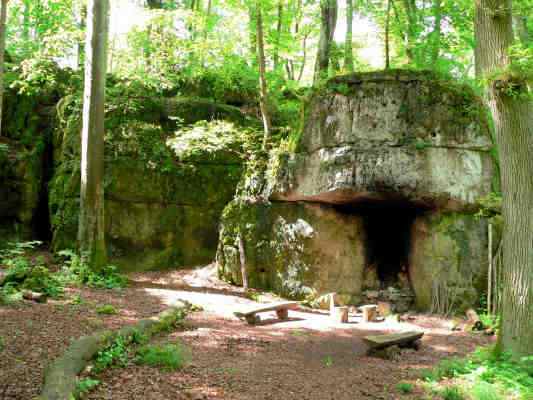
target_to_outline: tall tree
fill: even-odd
[[[271,135],[271,121],[269,109],[269,104],[268,89],[266,75],[266,63],[264,43],[263,21],[261,5],[261,0],[256,0],[255,6],[256,26],[257,57],[258,67],[259,65],[260,101],[260,107],[263,121],[264,133],[263,148],[266,149]]]
[[[475,53],[477,76],[488,82],[486,97],[493,117],[495,133],[500,159],[501,180],[503,196],[502,214],[504,220],[503,243],[504,248],[503,299],[502,321],[500,337],[500,342],[504,350],[512,351],[515,356],[530,355],[533,347],[533,160],[533,105],[527,82],[518,74],[510,73],[511,61],[509,49],[513,42],[512,17],[512,7],[511,0],[476,0],[475,31],[477,45]]]
[[[104,190],[103,185],[104,163],[104,123],[105,113],[104,109],[107,56],[108,22],[108,13],[109,5],[108,0],[89,0],[86,39],[85,83],[84,92],[82,138],[80,210],[79,227],[78,237],[81,251],[88,257],[88,262],[92,269],[98,270],[105,265],[107,257],[105,244],[104,225]]]
[[[434,66],[438,59],[440,54],[441,40],[441,35],[442,15],[443,17],[442,8],[442,0],[433,0],[433,7],[434,27],[432,32],[430,36],[431,42],[431,63],[430,65]]]
[[[8,0],[0,0],[0,137],[2,134],[2,126],[3,118],[2,120],[3,112],[4,83],[5,56],[6,40],[6,26],[7,14]]]
[[[318,47],[318,52],[315,67],[314,79],[315,83],[320,79],[327,76],[329,67],[332,44],[337,20],[338,7],[337,0],[320,0],[321,18],[321,26],[320,37]]]
[[[394,0],[387,0],[386,16],[385,23],[385,68],[386,70],[390,69],[390,18],[392,2]]]
[[[277,9],[277,21],[275,41],[273,59],[273,64],[274,70],[278,69],[280,64],[279,59],[279,54],[281,43],[282,32],[283,28],[284,10],[284,0],[278,0]]]
[[[354,13],[353,0],[346,0],[346,34],[344,54],[344,66],[345,70],[349,72],[354,72],[353,44],[353,21]]]

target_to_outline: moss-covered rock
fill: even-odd
[[[312,297],[329,292],[337,292],[343,301],[353,303],[359,302],[366,272],[374,271],[376,288],[382,291],[405,289],[405,298],[411,298],[410,289],[414,290],[419,308],[441,312],[456,311],[476,304],[483,290],[487,267],[486,222],[474,216],[480,205],[480,198],[490,193],[494,166],[490,151],[492,147],[486,113],[481,102],[469,88],[441,80],[433,74],[408,71],[387,71],[338,77],[314,91],[305,107],[303,128],[286,151],[276,150],[246,171],[238,188],[238,196],[224,211],[217,258],[221,277],[240,284],[239,236],[243,237],[250,286],[269,289],[294,298]],[[435,295],[444,300],[435,307]]]
[[[174,100],[151,102],[149,115],[155,116],[151,120],[139,109],[125,116],[120,113],[111,114],[106,120],[105,165],[105,215],[106,237],[111,261],[123,269],[138,270],[198,265],[213,261],[216,250],[218,222],[224,206],[232,199],[242,171],[241,128],[245,120],[237,109],[206,101],[189,103]],[[54,249],[75,248],[78,222],[80,182],[79,141],[80,118],[69,117],[55,133],[55,173],[50,183],[49,205],[52,222]],[[224,142],[218,147],[203,146],[190,140],[182,140],[179,146],[190,145],[192,150],[184,153],[172,146],[185,134],[181,131],[175,132],[167,122],[170,118],[179,121],[195,122],[203,119],[220,118],[226,119],[227,136],[235,135],[236,140]],[[206,135],[219,128],[216,122],[204,124]]]
[[[487,257],[487,225],[485,221],[471,214],[449,213],[437,213],[418,217],[414,223],[412,231],[412,247],[410,269],[410,277],[418,308],[425,310],[432,309],[439,312],[456,311],[464,311],[479,301],[481,294],[485,292],[488,266]]]
[[[363,230],[361,218],[354,216],[348,216],[341,214],[330,207],[314,204],[266,203],[248,203],[235,200],[224,210],[220,239],[218,256],[220,276],[230,282],[241,284],[242,280],[238,240],[241,235],[245,245],[246,267],[250,286],[274,291],[290,298],[312,300],[325,293],[336,292],[342,297],[350,301],[356,301],[360,297],[365,254],[362,240]]]

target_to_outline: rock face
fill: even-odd
[[[216,254],[219,221],[223,208],[233,197],[242,172],[241,160],[238,155],[221,149],[210,153],[199,151],[193,155],[185,158],[178,157],[166,142],[174,133],[170,122],[186,116],[189,123],[197,122],[194,116],[201,119],[222,118],[244,123],[245,119],[238,109],[205,101],[189,102],[166,100],[151,107],[150,112],[144,111],[119,117],[106,119],[105,209],[106,241],[111,261],[123,270],[142,270],[201,265],[212,261]],[[54,140],[55,156],[55,172],[50,184],[49,206],[51,215],[54,249],[75,248],[78,225],[80,182],[79,141],[79,119],[71,119],[68,124],[57,129]],[[195,109],[196,114],[191,114],[191,109]]]
[[[412,286],[417,306],[422,309],[438,309],[443,301],[456,309],[472,304],[478,297],[486,269],[486,223],[472,215],[478,210],[478,199],[491,191],[493,165],[488,125],[481,102],[467,89],[422,73],[392,71],[385,73],[357,74],[336,78],[315,93],[306,106],[303,127],[294,152],[277,154],[271,156],[262,186],[249,183],[262,181],[248,178],[243,184],[244,192],[226,209],[223,220],[218,257],[221,276],[238,283],[240,279],[240,264],[236,239],[239,234],[245,238],[249,279],[253,287],[270,288],[295,297],[312,299],[330,291],[338,292],[342,303],[357,303],[365,289],[381,289],[370,282],[377,281],[380,288]],[[245,210],[239,214],[230,210]]]

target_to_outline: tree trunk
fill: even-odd
[[[7,14],[8,0],[0,0],[0,136],[2,136],[3,110],[4,86],[5,55],[6,41],[6,26]]]
[[[271,135],[271,122],[268,104],[268,90],[266,76],[266,66],[264,44],[264,39],[262,15],[261,2],[258,0],[256,2],[256,30],[257,52],[257,60],[259,67],[260,93],[260,107],[263,121],[264,131],[263,148],[266,149]]]
[[[385,68],[386,70],[390,69],[390,18],[392,2],[394,0],[388,0],[387,3],[386,19],[385,24]]]
[[[416,4],[413,0],[403,0],[404,7],[407,18],[406,43],[406,53],[408,60],[409,65],[415,61],[415,56],[414,51],[416,36],[416,11],[417,13]]]
[[[346,0],[346,22],[347,26],[345,43],[345,51],[344,49],[345,57],[344,69],[349,72],[354,72],[353,44],[353,17],[354,13],[353,6],[353,0]]]
[[[321,79],[327,77],[329,67],[331,48],[337,20],[337,0],[320,0],[321,14],[321,28],[317,58],[315,66],[314,81],[316,83]]]
[[[242,281],[243,285],[243,288],[246,292],[248,289],[248,281],[246,263],[246,258],[244,240],[241,234],[240,236],[239,234],[238,241],[240,258],[241,270]]]
[[[476,71],[479,77],[488,79],[487,100],[493,116],[495,133],[499,151],[503,198],[502,213],[504,222],[503,241],[503,276],[502,321],[499,342],[503,350],[512,352],[515,357],[530,355],[533,347],[533,181],[533,156],[533,103],[528,97],[528,86],[521,78],[508,73],[510,62],[508,51],[513,41],[511,0],[476,0],[475,32],[477,45],[476,50]]]
[[[283,26],[283,0],[278,1],[277,13],[278,13],[277,17],[276,38],[276,42],[274,47],[273,64],[274,70],[277,70],[279,67],[279,50],[281,42],[281,38]]]
[[[88,21],[86,37],[86,53],[82,137],[80,210],[79,229],[79,239],[80,249],[87,258],[91,268],[99,271],[106,263],[106,252],[104,232],[104,190],[103,185],[104,163],[104,111],[108,24],[108,0],[89,0],[88,9]]]
[[[435,20],[435,25],[433,30],[431,34],[431,62],[430,66],[434,67],[438,59],[440,54],[441,40],[441,35],[442,13],[442,0],[433,0],[433,12]]]

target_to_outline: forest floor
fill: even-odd
[[[277,320],[275,314],[266,314],[260,325],[250,326],[234,317],[232,312],[257,303],[245,297],[241,289],[216,280],[212,266],[200,270],[131,274],[132,285],[122,290],[68,289],[68,297],[75,298],[79,295],[82,301],[62,300],[39,304],[24,302],[0,308],[0,336],[4,338],[5,348],[0,359],[0,400],[30,399],[37,395],[41,386],[44,367],[63,351],[72,339],[106,328],[115,328],[154,315],[178,299],[185,300],[202,307],[203,311],[190,314],[185,321],[185,329],[155,338],[156,343],[181,342],[190,352],[190,361],[183,369],[171,372],[131,363],[125,368],[107,370],[97,378],[102,382],[90,395],[89,399],[174,399],[288,400],[401,399],[418,399],[424,396],[418,387],[411,394],[400,394],[396,387],[399,382],[415,382],[424,368],[430,368],[443,358],[464,355],[493,339],[482,335],[450,330],[450,321],[436,316],[417,315],[415,320],[408,322],[361,323],[353,314],[348,324],[335,324],[326,313],[315,311],[290,311],[288,321]],[[396,361],[367,357],[362,337],[374,333],[400,332],[409,330],[425,331],[420,351],[405,350]],[[97,305],[112,304],[119,312],[115,315],[99,315],[96,311]],[[270,300],[267,295],[262,301]]]

